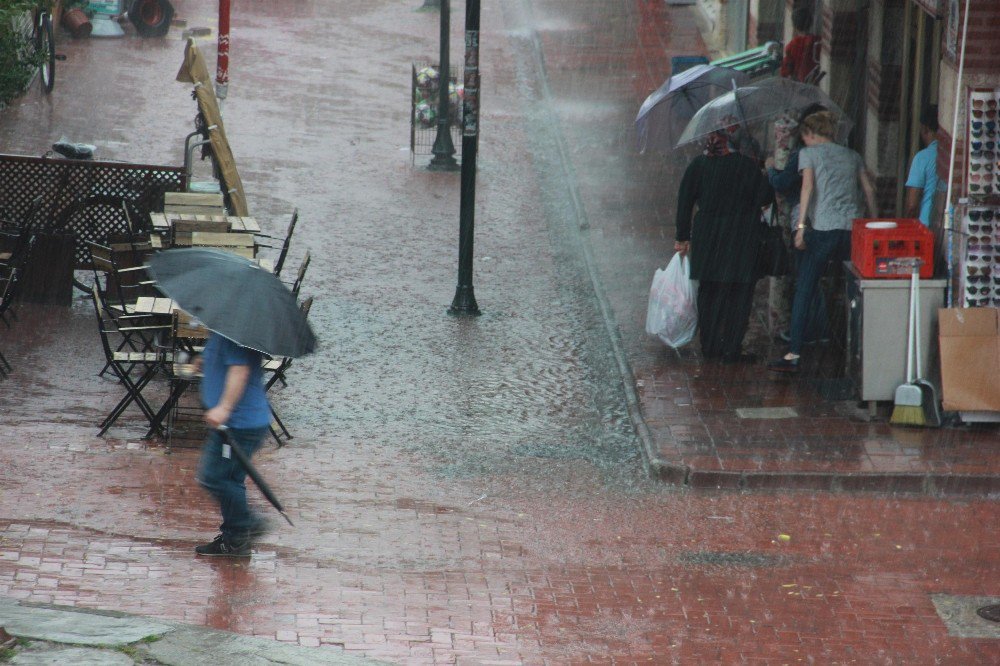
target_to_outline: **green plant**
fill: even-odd
[[[31,18],[34,9],[39,7],[46,8],[51,4],[49,0],[0,0],[0,105],[7,103],[22,93],[30,83],[35,72],[41,63],[43,55],[34,52],[29,43],[31,36]]]

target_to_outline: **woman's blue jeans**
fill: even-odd
[[[804,238],[806,246],[798,272],[792,309],[789,352],[800,355],[803,344],[809,319],[809,313],[819,287],[819,283],[830,261],[840,262],[850,259],[851,249],[851,230],[817,231],[807,227]]]
[[[219,431],[213,430],[203,446],[197,479],[219,503],[223,520],[219,530],[228,541],[240,541],[245,540],[256,518],[248,507],[245,483],[246,472],[240,463],[231,455],[227,458],[223,456],[224,439]],[[249,460],[261,446],[268,431],[267,426],[255,429],[240,429],[232,428],[228,430],[230,443],[235,446],[239,446]]]

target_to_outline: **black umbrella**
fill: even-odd
[[[200,320],[208,328],[240,345],[273,356],[296,357],[311,353],[316,348],[316,339],[292,292],[275,276],[255,263],[237,255],[219,250],[192,248],[167,250],[150,257],[148,269],[159,290],[172,299],[183,309]]]
[[[290,525],[295,526],[285,511],[282,505],[268,485],[243,451],[231,439],[227,428],[223,427],[219,430],[232,455],[242,466],[245,470],[247,474],[254,482],[265,497],[286,520]]]

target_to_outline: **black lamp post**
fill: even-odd
[[[451,136],[449,106],[450,60],[450,0],[444,0],[440,7],[440,57],[438,81],[439,94],[436,135],[432,150],[434,156],[427,167],[433,171],[452,171],[458,169],[458,164],[454,157],[455,151]]]
[[[462,160],[461,169],[459,260],[457,289],[449,313],[455,315],[480,315],[473,287],[473,254],[476,164],[479,128],[479,105],[480,83],[478,62],[479,54],[480,0],[466,0],[463,117]]]

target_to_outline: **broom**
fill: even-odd
[[[922,376],[920,352],[922,348],[921,341],[920,308],[920,295],[919,280],[914,284],[912,307],[914,311],[913,319],[914,333],[914,354],[915,376],[912,383],[920,389],[922,398],[922,409],[924,416],[924,425],[934,427],[940,427],[942,422],[940,409],[935,388],[931,382]],[[914,274],[919,273],[919,263],[913,267]]]
[[[919,268],[915,261],[911,275],[908,332],[906,368],[906,381],[897,387],[894,398],[894,407],[890,420],[892,424],[901,425],[924,426],[926,421],[923,405],[923,395],[920,387],[914,383],[913,357],[915,340],[915,308],[914,295],[917,288],[918,272]]]

